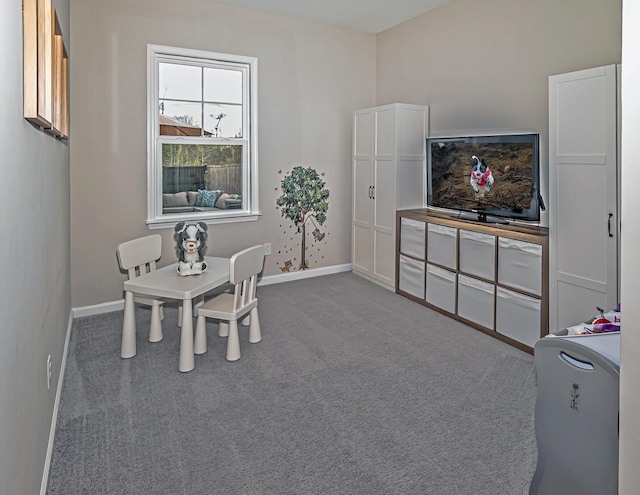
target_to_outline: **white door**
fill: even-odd
[[[373,277],[389,286],[395,286],[395,239],[396,203],[395,199],[396,179],[396,105],[386,105],[375,109],[375,128],[374,133],[375,139],[373,207]]]
[[[352,268],[370,276],[372,269],[372,219],[373,197],[373,109],[354,112],[353,145],[353,193],[352,254]]]
[[[579,323],[596,314],[596,305],[606,309],[613,309],[618,301],[618,286],[617,247],[619,232],[617,181],[617,97],[616,66],[612,65],[566,74],[551,76],[549,80],[549,224],[550,230],[549,331],[554,332]]]

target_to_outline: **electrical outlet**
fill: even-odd
[[[50,389],[52,374],[52,368],[51,355],[48,355],[47,360],[47,387],[48,391]]]
[[[266,255],[270,255],[271,253],[271,243],[265,243],[264,246],[264,254]]]

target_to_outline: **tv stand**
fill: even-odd
[[[397,210],[396,293],[397,293],[532,354],[535,343],[548,333],[548,228],[515,223],[504,225],[479,222],[474,217],[472,222],[461,218],[451,218],[449,212],[436,212],[424,209]]]
[[[459,213],[451,214],[450,217],[455,219],[493,224],[508,225],[509,223],[508,221],[502,218],[497,217],[489,216],[482,212],[478,212],[476,213]]]

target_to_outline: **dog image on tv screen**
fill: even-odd
[[[486,198],[490,191],[491,187],[494,183],[494,179],[490,169],[486,164],[484,159],[481,159],[474,155],[472,157],[472,168],[470,178],[470,183],[473,189],[476,200],[480,199],[480,187],[483,187],[483,192],[482,197]]]
[[[433,204],[445,208],[501,208],[513,211],[521,211],[530,207],[532,195],[532,176],[533,148],[530,143],[473,143],[443,140],[431,143],[432,167],[432,184]]]

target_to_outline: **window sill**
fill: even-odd
[[[184,214],[164,215],[160,218],[150,219],[146,221],[148,228],[152,230],[159,229],[174,228],[178,222],[184,222],[188,223],[203,222],[209,225],[216,224],[248,222],[255,221],[261,216],[261,212],[250,212],[243,211],[233,214],[226,214],[222,215],[218,214],[214,216],[210,215],[188,215]]]

